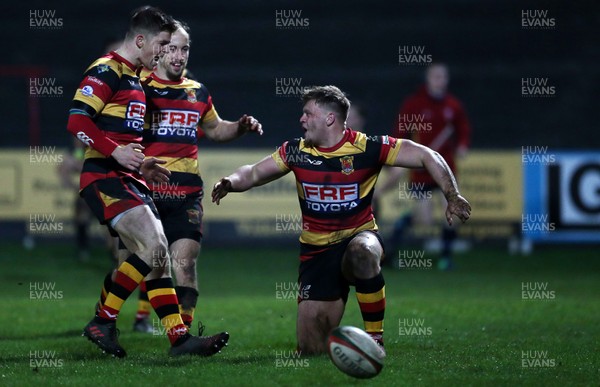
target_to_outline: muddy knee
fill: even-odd
[[[342,265],[343,273],[348,279],[359,278],[370,278],[378,274],[380,270],[380,262],[382,254],[382,248],[380,242],[374,235],[370,235],[365,233],[354,238],[348,245],[345,252]]]

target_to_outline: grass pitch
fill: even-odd
[[[231,335],[230,344],[222,353],[210,358],[169,358],[167,337],[132,332],[137,292],[127,301],[119,319],[120,341],[129,354],[124,360],[107,357],[79,334],[91,317],[103,276],[111,266],[106,253],[98,249],[89,263],[76,263],[71,246],[53,246],[24,251],[16,245],[3,245],[0,252],[2,295],[0,321],[0,385],[110,385],[129,386],[152,385],[294,386],[335,385],[428,386],[529,386],[600,385],[600,259],[597,248],[575,249],[556,247],[541,250],[528,257],[513,257],[500,250],[477,250],[457,257],[457,271],[446,273],[424,269],[400,271],[385,268],[387,299],[385,335],[387,356],[383,373],[371,380],[359,380],[346,376],[336,369],[327,356],[311,357],[304,361],[290,360],[295,346],[296,302],[277,290],[286,290],[296,279],[297,249],[204,249],[199,265],[200,297],[196,317],[207,326],[207,334],[227,329]],[[363,327],[355,298],[352,293],[342,324]]]

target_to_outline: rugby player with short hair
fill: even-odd
[[[236,122],[220,119],[207,87],[203,84],[183,76],[189,57],[191,44],[188,26],[178,21],[178,28],[171,36],[171,40],[153,73],[142,80],[147,102],[146,124],[143,133],[144,155],[167,161],[164,165],[171,173],[169,182],[150,184],[151,195],[159,213],[168,243],[174,276],[177,283],[175,288],[183,321],[187,326],[191,328],[198,297],[196,261],[201,248],[203,210],[201,202],[204,192],[197,159],[200,126],[205,137],[214,141],[223,142],[233,140],[249,132],[256,132],[262,135],[262,125],[252,116],[244,115]],[[119,252],[120,259],[126,258],[128,254],[126,250]],[[135,326],[143,326],[144,320],[138,319]]]
[[[81,195],[102,224],[106,224],[113,233],[119,236],[131,254],[119,267],[104,303],[84,329],[83,335],[104,351],[118,357],[124,357],[126,353],[117,340],[116,320],[124,302],[144,278],[150,301],[166,331],[171,344],[170,355],[191,354],[209,356],[219,351],[227,342],[229,336],[226,332],[210,337],[197,337],[190,335],[179,314],[178,301],[170,274],[170,265],[156,265],[157,258],[168,256],[166,238],[144,179],[151,181],[168,181],[169,171],[159,166],[155,157],[145,160],[141,143],[146,104],[146,99],[137,73],[143,66],[153,69],[176,28],[173,19],[157,8],[145,6],[134,11],[124,42],[118,49],[95,61],[86,71],[72,102],[67,129],[87,146],[80,182]]]
[[[437,152],[409,140],[402,140],[387,136],[369,136],[346,127],[346,121],[350,102],[342,91],[334,86],[318,86],[307,89],[303,94],[303,113],[300,119],[305,137],[286,142],[275,152],[255,164],[243,166],[214,185],[211,199],[217,204],[230,192],[241,192],[277,179],[292,171],[295,175],[303,219],[303,230],[300,237],[299,298],[297,324],[298,350],[305,354],[325,352],[328,333],[340,323],[349,292],[349,286],[354,286],[366,331],[383,347],[383,325],[385,305],[385,285],[380,265],[384,250],[371,207],[371,200],[378,175],[383,165],[412,168],[425,168],[442,189],[447,200],[446,219],[451,226],[455,215],[464,222],[470,217],[471,206],[460,194],[454,177],[446,162]]]

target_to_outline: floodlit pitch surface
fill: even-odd
[[[293,295],[297,261],[295,249],[205,249],[199,264],[200,294],[196,317],[206,325],[208,334],[227,329],[231,335],[230,344],[222,353],[210,358],[167,358],[168,340],[162,335],[132,333],[137,293],[127,302],[119,319],[120,341],[129,354],[125,359],[113,359],[102,354],[79,334],[90,318],[103,277],[110,265],[105,251],[96,250],[90,263],[76,263],[72,246],[53,246],[24,251],[18,245],[4,245],[0,248],[2,303],[0,318],[0,385],[118,385],[122,386],[157,385],[307,385],[352,385],[362,383],[338,371],[326,355],[304,358],[294,354],[296,303]],[[553,247],[539,250],[529,257],[511,256],[500,250],[480,249],[456,257],[457,271],[445,273],[422,266],[402,271],[385,269],[387,301],[385,336],[387,356],[383,372],[367,384],[385,386],[444,385],[539,385],[552,386],[597,384],[600,376],[600,257],[597,247],[577,248]],[[355,299],[352,293],[342,324],[362,327],[362,323]]]

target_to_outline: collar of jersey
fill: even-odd
[[[346,127],[343,138],[336,144],[334,146],[326,148],[322,147],[316,147],[316,148],[319,152],[326,153],[330,153],[334,152],[343,146],[344,143],[347,142],[351,134],[351,129]]]
[[[173,81],[167,80],[160,78],[155,74],[157,73],[153,73],[149,76],[151,77],[156,81],[162,84],[169,85],[178,85],[182,83],[184,79],[184,77],[181,78],[177,81]]]
[[[114,51],[111,51],[110,53],[114,58],[123,63],[128,67],[134,72],[136,71],[137,67],[138,66],[135,66],[130,62],[123,57],[118,54]]]

